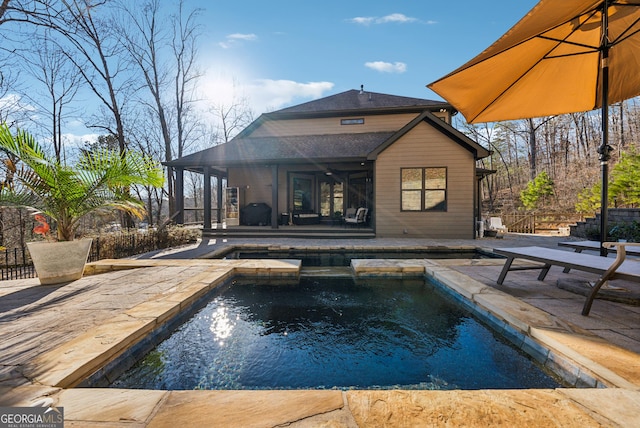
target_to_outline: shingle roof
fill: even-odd
[[[430,113],[442,108],[453,109],[445,102],[383,94],[364,91],[352,90],[262,115],[228,143],[216,146],[164,164],[189,168],[199,168],[206,165],[213,167],[226,167],[236,165],[305,162],[338,161],[349,162],[373,159],[390,144],[422,120],[428,120],[459,143],[475,153],[484,150],[475,143]],[[367,115],[418,112],[419,116],[400,130],[389,132],[381,132],[288,136],[252,137],[253,131],[261,126],[264,122],[295,118],[333,117],[353,115],[357,113]]]
[[[269,137],[237,137],[228,143],[219,145],[181,158],[169,163],[176,166],[228,165],[237,164],[268,163],[273,161],[284,162],[333,160],[338,159],[342,161],[365,160],[369,154],[392,136],[395,132],[371,132],[373,133],[312,135],[305,136]]]
[[[448,103],[440,101],[391,95],[366,91],[352,90],[283,109],[267,114],[268,115],[274,115],[298,113],[311,113],[330,112],[356,110],[383,109],[407,107],[430,107],[437,108],[447,106],[451,107]]]

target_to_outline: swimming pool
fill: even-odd
[[[112,383],[111,387],[178,390],[185,389],[293,389],[312,388],[365,389],[389,388],[418,389],[553,388],[562,386],[527,357],[489,329],[426,280],[384,279],[351,280],[328,278],[302,278],[298,285],[236,283],[218,290],[209,303],[131,369]]]

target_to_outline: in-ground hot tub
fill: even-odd
[[[110,386],[121,388],[167,389],[339,389],[453,389],[554,388],[562,385],[519,350],[514,348],[431,283],[422,279],[396,279],[302,278],[299,285],[267,284],[239,282],[222,287],[212,295],[209,303]]]

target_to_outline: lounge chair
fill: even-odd
[[[355,209],[357,208],[347,208],[346,212],[345,213],[344,219],[351,218],[355,218],[357,210]]]
[[[584,241],[569,241],[559,242],[558,246],[571,248],[575,250],[575,252],[581,253],[583,251],[600,251],[600,241],[592,241],[586,240]],[[626,254],[634,256],[640,256],[640,250],[633,248],[626,248]],[[614,247],[607,250],[616,253],[616,248]]]
[[[508,272],[515,270],[541,269],[538,280],[543,281],[551,266],[560,266],[566,269],[574,269],[601,275],[593,287],[586,300],[581,315],[588,315],[594,299],[599,290],[608,280],[621,279],[640,282],[640,262],[625,259],[627,246],[640,246],[640,243],[605,242],[603,245],[607,248],[616,248],[616,259],[611,258],[547,248],[533,246],[529,247],[503,248],[494,248],[494,253],[506,256],[507,260],[496,283],[502,284]],[[542,263],[542,265],[534,266],[522,266],[512,267],[512,262],[517,258],[530,260]]]
[[[600,251],[600,241],[590,241],[586,240],[584,241],[571,241],[559,242],[558,246],[564,247],[573,248],[575,252],[580,253],[583,251]],[[632,248],[625,248],[626,255],[636,256],[640,256],[640,250]],[[615,247],[606,250],[609,252],[615,253],[617,251]],[[564,271],[566,273],[570,272],[570,268],[565,268]]]
[[[345,225],[355,225],[357,226],[362,224],[363,226],[366,222],[366,219],[368,211],[368,208],[364,208],[360,207],[356,212],[356,213],[355,217],[349,218],[350,217],[345,217],[344,219]]]
[[[487,222],[487,229],[490,230],[495,230],[496,232],[500,232],[504,233],[508,232],[508,227],[504,226],[502,222],[501,217],[490,217]]]

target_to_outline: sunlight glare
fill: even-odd
[[[218,307],[212,315],[212,322],[210,328],[211,331],[214,335],[216,340],[220,346],[224,346],[224,339],[230,337],[236,323],[232,323],[229,317],[228,309],[222,305]]]

